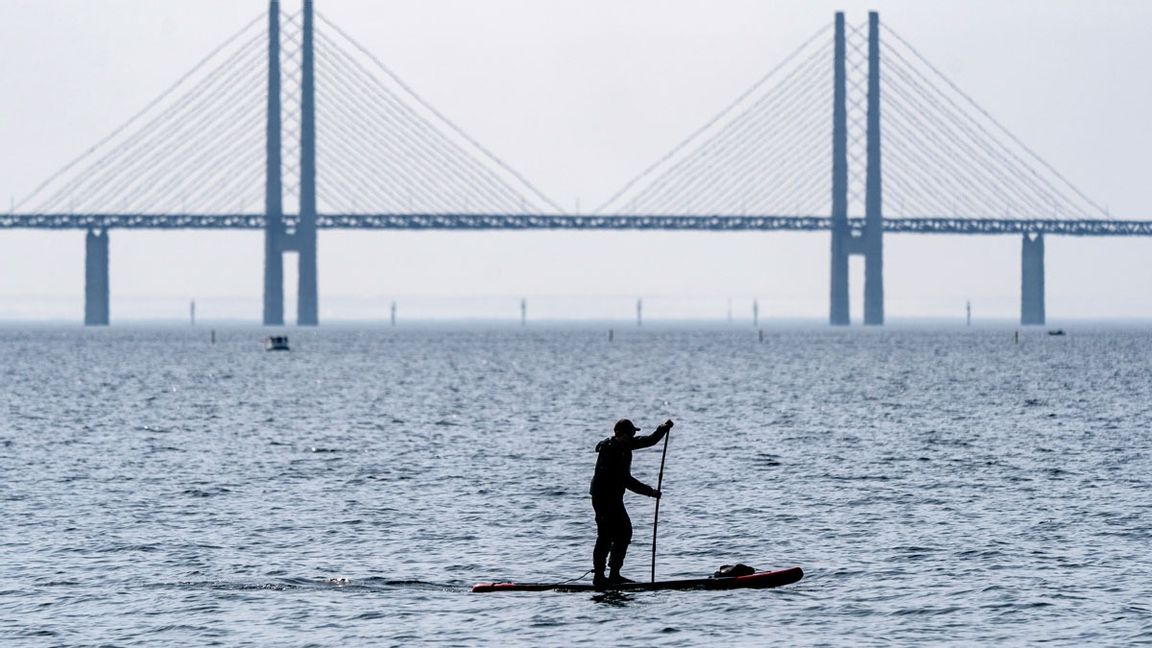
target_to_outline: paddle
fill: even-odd
[[[655,582],[655,566],[656,556],[658,521],[659,509],[661,498],[656,498],[655,506],[653,530],[652,552],[651,573],[651,582]],[[662,480],[667,452],[668,444],[672,424],[669,420],[669,429],[665,436],[659,473],[657,491],[662,490]]]

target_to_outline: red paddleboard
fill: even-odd
[[[697,589],[706,590],[720,590],[750,588],[773,588],[794,583],[802,579],[804,573],[800,567],[793,567],[787,569],[759,572],[744,576],[627,583],[598,588],[589,583],[576,583],[572,582],[554,583],[481,582],[474,585],[472,589],[473,593],[524,591],[558,591],[562,592],[685,590]]]

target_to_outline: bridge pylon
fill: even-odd
[[[880,113],[880,57],[878,12],[869,12],[869,22],[866,163],[865,220],[863,229],[852,230],[848,220],[848,148],[846,52],[844,14],[838,11],[835,18],[833,113],[831,247],[831,279],[829,323],[835,326],[850,325],[849,258],[852,254],[865,256],[864,325],[882,325],[884,321],[883,253],[883,228]]]
[[[884,325],[882,180],[881,165],[880,71],[879,17],[877,12],[869,12],[867,128],[867,156],[864,239],[865,271],[865,286],[864,325]]]
[[[848,207],[847,118],[846,95],[846,53],[844,13],[838,11],[835,16],[832,169],[831,254],[831,283],[829,324],[836,326],[850,325],[849,292],[849,258],[852,248],[852,239],[847,219]]]
[[[268,326],[283,326],[284,319],[283,253],[294,251],[298,253],[298,289],[297,324],[303,326],[318,326],[316,155],[313,1],[305,0],[303,14],[301,99],[300,196],[299,214],[294,231],[288,232],[285,227],[283,205],[282,124],[279,0],[270,0],[269,21],[266,136],[265,245],[263,323]]]
[[[280,326],[284,324],[283,305],[283,261],[282,257],[284,233],[283,220],[281,124],[281,102],[279,0],[270,0],[268,35],[268,65],[266,127],[265,221],[264,238],[264,283],[263,324],[267,326]]]
[[[316,128],[314,59],[314,17],[313,0],[305,0],[303,12],[301,103],[299,222],[294,237],[298,254],[298,307],[297,324],[301,326],[318,326],[317,230],[316,225],[317,208],[316,187]]]
[[[295,239],[300,271],[297,287],[296,322],[297,326],[316,326],[320,323],[316,249],[316,56],[312,46],[312,0],[304,0],[304,28],[302,49],[300,109],[300,220],[297,224]]]

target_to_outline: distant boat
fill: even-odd
[[[264,340],[265,351],[289,351],[290,349],[287,336],[281,336],[267,336]]]
[[[1054,330],[1050,330],[1047,332],[1049,336],[1065,336],[1066,334],[1063,329],[1056,329]]]

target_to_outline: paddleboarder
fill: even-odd
[[[632,525],[623,501],[625,489],[654,498],[661,497],[660,491],[640,482],[630,474],[632,450],[650,447],[658,443],[672,429],[673,421],[668,420],[658,426],[652,435],[635,436],[640,429],[628,419],[621,419],[615,423],[613,436],[599,442],[596,447],[598,457],[590,489],[597,528],[597,538],[593,553],[594,578],[593,583],[596,587],[634,582],[619,574],[632,537]],[[604,572],[607,565],[611,570],[606,578]]]

